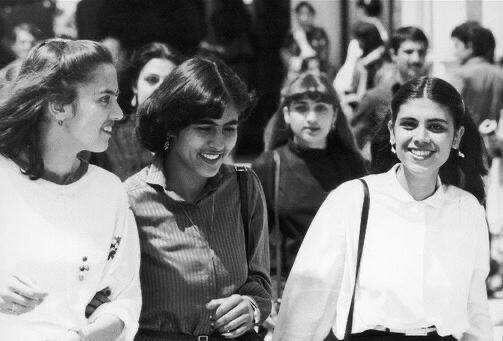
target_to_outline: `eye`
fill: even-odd
[[[307,113],[309,110],[309,106],[307,104],[301,103],[297,103],[299,104],[293,104],[291,107],[292,110],[297,112],[300,113]]]
[[[232,134],[237,132],[237,125],[233,125],[231,126],[226,126],[224,127],[224,131],[225,133],[229,133]]]
[[[417,125],[417,121],[411,120],[403,120],[401,121],[400,122],[400,127],[401,127],[407,130],[412,130],[416,128],[418,124]]]
[[[447,130],[447,127],[440,123],[432,123],[430,124],[429,124],[428,128],[433,132],[439,133],[444,132]]]
[[[99,101],[104,104],[106,105],[110,104],[111,100],[111,96],[109,95],[105,95],[107,96],[103,96],[99,98]]]
[[[198,131],[204,133],[210,133],[213,127],[209,125],[198,125],[194,128]]]
[[[156,75],[150,75],[144,78],[147,83],[151,85],[155,85],[156,84],[159,82],[159,77]]]
[[[329,106],[327,104],[321,103],[320,104],[316,104],[314,107],[314,111],[319,114],[323,114],[328,113],[329,110]]]

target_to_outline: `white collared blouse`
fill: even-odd
[[[436,192],[425,200],[417,201],[397,182],[396,171],[400,165],[396,165],[386,173],[364,177],[369,185],[370,203],[367,231],[356,292],[353,328],[351,332],[356,333],[379,326],[401,330],[410,330],[435,325],[440,336],[452,335],[459,340],[463,335],[476,340],[492,340],[492,327],[489,315],[485,282],[489,269],[489,241],[484,209],[473,195],[455,186],[442,185],[439,178]],[[331,328],[339,339],[343,339],[355,276],[356,258],[363,194],[361,182],[354,180],[343,184],[331,193],[321,207],[313,221],[301,247],[287,282],[283,297],[278,324],[273,340],[323,340]]]

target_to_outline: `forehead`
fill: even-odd
[[[79,92],[86,92],[96,94],[106,90],[109,91],[117,92],[118,88],[117,75],[115,67],[111,64],[99,64],[90,74],[89,79],[85,82],[76,87]]]
[[[410,40],[405,40],[400,44],[399,51],[403,51],[412,50],[416,51],[419,50],[425,51],[426,49],[425,45],[423,42]]]
[[[431,100],[426,98],[420,98],[416,99],[412,99],[406,102],[400,106],[397,116],[397,120],[404,118],[413,118],[419,121],[424,121],[436,119],[437,120],[444,120],[448,122],[453,122],[453,118],[449,111],[446,107]]]
[[[171,72],[172,70],[175,66],[172,62],[166,59],[162,58],[154,58],[150,60],[143,66],[143,67],[141,71],[142,74],[150,73],[151,74],[156,74],[165,75]]]
[[[238,110],[233,106],[235,105],[227,105],[227,106],[224,110],[221,117],[217,119],[211,118],[204,118],[200,121],[203,122],[211,122],[216,125],[223,125],[231,123],[237,123],[239,115],[239,114]]]
[[[297,14],[300,16],[301,15],[312,15],[311,11],[310,10],[307,6],[301,6],[299,9]]]

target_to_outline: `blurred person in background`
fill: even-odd
[[[133,111],[118,123],[110,142],[110,146],[105,153],[93,156],[93,163],[99,165],[115,174],[122,180],[124,180],[149,164],[152,159],[152,154],[147,150],[141,146],[135,132],[137,121],[136,111],[139,106],[158,88],[163,81],[181,61],[181,56],[165,44],[156,42],[146,45],[134,52],[126,68],[124,77],[131,80],[129,85],[133,95],[130,99],[131,107]]]
[[[313,6],[308,1],[301,1],[295,6],[296,24],[287,37],[281,50],[281,55],[288,72],[286,83],[287,84],[299,74],[303,61],[307,58],[316,57],[319,59],[320,71],[327,72],[329,65],[329,42],[328,37],[324,29],[314,25],[314,19],[316,12]]]
[[[339,98],[343,112],[348,120],[352,119],[354,115],[354,111],[362,97],[367,91],[375,86],[375,79],[376,73],[380,68],[389,58],[383,41],[378,30],[374,24],[362,21],[357,21],[352,28],[352,39],[349,44],[345,62],[338,72],[333,83],[335,89]]]
[[[251,104],[246,86],[232,70],[222,62],[196,56],[182,63],[169,74],[161,85],[139,108],[138,136],[143,145],[155,155],[152,163],[125,181],[130,201],[139,229],[142,253],[140,276],[144,303],[140,319],[140,327],[136,340],[146,341],[163,340],[219,340],[233,339],[246,341],[259,340],[253,328],[268,317],[271,305],[269,269],[269,249],[266,204],[260,182],[254,173],[249,170],[241,172],[223,162],[229,159],[236,142],[238,121]]]
[[[354,341],[447,341],[464,340],[493,341],[493,333],[485,282],[489,269],[489,242],[484,206],[485,193],[482,178],[486,173],[482,158],[482,141],[476,126],[467,112],[460,94],[447,82],[437,78],[419,77],[406,82],[396,93],[391,101],[390,144],[399,160],[388,172],[363,177],[364,183],[356,180],[346,182],[330,193],[313,220],[298,254],[285,287],[278,323],[273,340],[342,340],[348,337]],[[363,203],[365,195],[369,200],[367,220],[364,215]],[[358,234],[363,221],[367,233]]]
[[[10,32],[5,38],[6,45],[12,52],[16,59],[14,60],[0,70],[0,87],[14,79],[19,71],[22,62],[30,50],[38,41],[40,32],[34,25],[27,23],[21,23],[15,26],[8,32]]]
[[[460,65],[454,72],[450,81],[458,90],[462,95],[465,102],[472,115],[475,122],[478,126],[484,119],[491,119],[495,120],[499,119],[499,113],[503,106],[503,70],[494,63],[495,38],[490,30],[473,21],[468,21],[454,28],[451,34],[451,37],[454,48],[454,54]]]
[[[345,118],[340,109],[335,91],[325,76],[307,72],[300,75],[282,90],[283,100],[279,109],[269,122],[264,135],[266,150],[253,164],[253,168],[259,177],[263,186],[266,198],[268,215],[272,233],[271,250],[275,275],[274,298],[280,298],[282,289],[308,227],[321,204],[331,190],[342,182],[365,175],[364,163],[355,146]],[[267,327],[271,330],[275,323],[274,316]]]
[[[141,303],[139,275],[140,254],[137,230],[123,186],[117,177],[98,167],[89,164],[78,156],[82,151],[103,152],[108,146],[115,122],[123,117],[117,102],[118,90],[117,75],[110,53],[101,45],[93,41],[52,39],[36,45],[23,61],[19,73],[0,104],[0,207],[2,220],[0,255],[3,259],[0,268],[0,327],[2,339],[27,341],[52,340],[60,341],[133,339],[137,329]],[[109,292],[108,302],[102,305],[89,316],[83,316],[86,306],[93,296],[105,287]]]
[[[365,159],[373,161],[370,170],[378,173],[386,171],[397,161],[388,149],[388,135],[387,122],[390,118],[389,107],[394,92],[403,84],[410,79],[430,74],[430,69],[426,61],[426,57],[429,45],[429,41],[421,29],[411,26],[399,27],[393,34],[390,43],[390,52],[391,60],[383,64],[376,74],[376,86],[364,94],[350,123],[351,128],[356,140],[357,145]],[[376,159],[371,156],[371,145],[375,148],[384,148],[385,152]]]
[[[382,12],[382,4],[381,0],[357,0],[356,4],[357,12],[356,16],[358,20],[368,22],[375,25],[379,32],[382,40],[386,44],[388,43],[389,39],[388,31],[387,30],[380,19]]]

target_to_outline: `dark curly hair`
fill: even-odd
[[[178,135],[182,129],[205,118],[217,119],[222,117],[223,112],[228,105],[232,105],[239,111],[240,115],[248,111],[252,103],[252,99],[244,83],[229,67],[219,60],[200,57],[195,57],[185,61],[173,70],[166,78],[160,86],[138,109],[138,118],[137,134],[142,145],[151,152],[158,154],[163,152],[163,147],[167,139]]]

